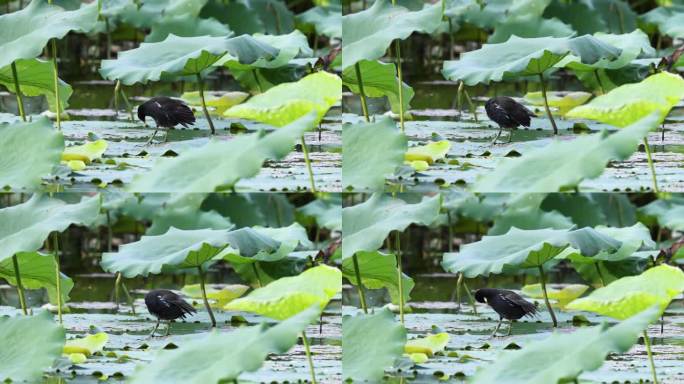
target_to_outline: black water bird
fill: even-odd
[[[170,321],[180,318],[184,319],[186,315],[191,315],[197,312],[195,308],[180,297],[180,296],[169,290],[160,289],[150,291],[145,297],[145,303],[150,313],[157,318],[157,323],[150,336],[153,336],[157,329],[161,320],[165,320],[169,322],[165,336],[169,335],[170,329]]]
[[[153,97],[138,107],[137,112],[138,116],[141,121],[145,122],[146,116],[150,116],[155,120],[156,126],[154,133],[147,143],[148,144],[153,140],[157,132],[160,127],[167,128],[172,128],[179,124],[187,128],[189,125],[193,125],[196,120],[192,110],[185,104],[181,101],[167,97]]]
[[[520,126],[529,127],[531,122],[530,118],[536,116],[533,112],[511,98],[506,96],[498,96],[488,100],[485,105],[485,110],[488,117],[499,125],[499,131],[493,142],[496,143],[504,128],[511,129],[508,143],[512,138],[512,130]]]
[[[517,320],[525,316],[532,317],[537,314],[537,307],[514,292],[509,290],[488,288],[484,288],[475,291],[475,298],[478,302],[487,304],[495,310],[500,315],[500,320],[492,335],[495,336],[503,320],[506,319],[510,321],[509,329],[507,336],[511,334],[512,324],[512,320]]]

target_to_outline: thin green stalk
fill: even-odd
[[[310,350],[310,348],[308,340],[304,331],[302,331],[301,336],[303,344],[304,345],[307,358],[310,370],[310,372],[312,380],[312,384],[317,384],[312,356]]]
[[[127,111],[129,115],[130,121],[134,121],[133,109],[131,104],[130,103],[126,94],[124,91],[123,87],[121,87],[120,92],[123,100],[126,106]]]
[[[63,324],[62,315],[62,307],[61,284],[60,261],[59,251],[59,235],[56,231],[53,234],[53,247],[54,257],[56,265],[55,269],[56,277],[56,287],[58,319],[60,324]]]
[[[470,110],[473,115],[474,120],[476,123],[478,122],[477,111],[475,106],[471,99],[467,90],[463,89],[463,92],[466,98],[466,100],[469,105]]]
[[[652,158],[650,148],[647,137],[644,137],[643,142],[644,142],[645,152],[646,150],[648,164],[651,171],[652,179],[655,193],[659,193],[659,190],[657,180],[656,172]]]
[[[251,71],[259,92],[259,93],[263,93],[263,89],[259,80],[258,75],[255,69],[254,69]]]
[[[18,262],[16,254],[12,256],[13,266],[15,274],[16,285],[18,293],[21,308],[24,315],[28,315],[28,313],[25,296],[24,295],[24,291],[23,286],[21,281],[21,277],[19,269]]]
[[[461,298],[461,290],[463,282],[463,274],[459,272],[457,276],[456,296],[457,305],[460,310],[462,296]]]
[[[133,315],[136,315],[136,312],[133,298],[132,297],[129,292],[129,291],[126,286],[125,283],[122,282],[121,286],[127,301],[131,308],[131,311]]]
[[[206,119],[207,119],[211,132],[212,135],[215,134],[215,129],[207,108],[206,105],[204,94],[204,87],[203,80],[199,72],[196,75],[198,82],[199,92],[201,100],[203,111]]]
[[[604,286],[605,288],[606,284],[606,283],[601,271],[600,267],[600,263],[598,262],[594,264],[597,272],[601,281],[603,287]]]
[[[546,86],[545,81],[543,75],[543,73],[539,73],[539,76],[541,84],[542,94],[544,101],[545,110],[553,128],[554,134],[557,135],[558,133],[558,129],[549,107],[548,102],[546,91]]]
[[[104,19],[105,23],[106,35],[106,42],[107,46],[106,47],[106,57],[107,59],[111,59],[111,48],[112,40],[110,27],[109,23],[109,20],[106,16]]]
[[[644,342],[649,360],[653,377],[654,383],[654,384],[658,384],[657,374],[656,373],[656,369],[652,353],[650,345],[650,341],[646,330],[643,331],[643,336]]]
[[[543,292],[545,303],[550,314],[552,319],[554,329],[558,326],[557,320],[554,312],[549,301],[546,286],[546,282],[545,273],[542,265],[538,266],[540,274],[541,284]]]
[[[459,84],[457,92],[457,108],[460,117],[460,115],[462,111],[462,97],[464,89],[464,85],[463,81],[459,81]]]
[[[401,251],[400,232],[396,230],[395,235],[395,252],[397,263],[397,269],[398,289],[400,318],[401,324],[404,325],[404,294],[403,285],[402,258]]]
[[[307,146],[303,134],[301,137],[301,144],[304,156],[306,166],[308,171],[310,184],[311,184],[311,190],[312,194],[317,192],[315,185],[314,176],[310,159],[309,158],[309,154]]]
[[[477,308],[474,297],[472,295],[468,286],[464,278],[463,282],[463,286],[469,301],[469,302],[473,309],[473,312],[476,316],[477,314]]]
[[[598,72],[598,69],[597,69],[593,71],[596,79],[598,83],[601,94],[605,94],[605,90],[604,88]]]
[[[114,297],[115,304],[117,311],[119,307],[120,298],[120,295],[119,295],[121,283],[122,276],[120,272],[117,272],[115,280]]]
[[[257,281],[258,287],[260,288],[263,286],[262,283],[259,272],[258,271],[257,264],[256,262],[251,264],[252,266],[253,271],[255,275],[255,277]]]
[[[113,103],[115,115],[116,116],[118,117],[119,107],[119,102],[120,84],[120,80],[117,80],[116,85],[115,83],[113,98]]]
[[[11,68],[13,76],[16,94],[19,112],[22,119],[22,121],[26,122],[26,118],[23,101],[22,95],[19,82],[18,75],[15,62],[11,62]]]
[[[56,40],[52,38],[51,43],[52,56],[53,66],[53,76],[55,97],[56,119],[57,129],[61,131],[61,110],[59,88],[58,68],[57,59],[57,51]],[[49,0],[50,5],[53,0]]]
[[[401,55],[400,40],[395,40],[395,45],[397,73],[397,83],[399,103],[400,119],[400,124],[401,132],[404,133],[405,132],[404,119],[404,114],[403,91],[403,79],[402,70]],[[393,4],[396,4],[396,0],[393,0]]]
[[[355,71],[359,88],[360,99],[362,108],[363,114],[365,118],[366,122],[370,122],[369,114],[365,92],[359,63],[357,62],[355,65]]]
[[[212,327],[216,327],[216,321],[212,310],[209,304],[207,297],[205,285],[205,280],[204,271],[203,271],[201,266],[197,266],[198,271],[200,280],[200,284],[203,300],[205,307],[207,310],[211,321]]]
[[[359,268],[357,255],[355,253],[352,257],[356,278],[356,284],[358,292],[361,305],[364,312],[366,314],[368,313],[368,309],[365,297],[365,294],[363,290],[362,281]]]

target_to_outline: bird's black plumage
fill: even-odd
[[[505,96],[500,96],[489,99],[484,106],[488,117],[499,125],[500,129],[494,141],[495,143],[500,135],[503,128],[510,129],[514,129],[520,126],[530,127],[531,122],[530,118],[536,116],[534,113],[521,104],[509,97]],[[512,135],[512,131],[509,137],[509,142]]]
[[[172,128],[179,124],[186,128],[190,125],[194,124],[196,120],[194,114],[190,108],[181,101],[167,97],[153,97],[138,107],[137,113],[140,120],[144,122],[146,117],[149,116],[153,118],[157,127],[150,141],[156,136],[157,129],[161,127],[168,128]]]
[[[195,308],[180,297],[180,296],[169,290],[160,289],[149,291],[145,297],[145,303],[149,312],[157,318],[157,324],[152,332],[152,336],[159,325],[160,320],[164,320],[171,321],[179,318],[183,319],[187,316],[197,312]],[[170,328],[167,328],[167,336],[169,331]]]
[[[537,308],[534,304],[527,301],[519,295],[514,292],[509,290],[489,288],[483,288],[475,292],[475,299],[479,302],[488,304],[500,316],[500,320],[495,330],[493,336],[497,332],[503,319],[511,320],[517,320],[523,317],[528,316],[532,317],[537,314]],[[509,335],[511,330],[509,326]]]

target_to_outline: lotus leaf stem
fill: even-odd
[[[263,93],[263,89],[259,79],[258,76],[257,71],[254,69],[251,70],[251,71],[257,87],[257,89],[259,93]]]
[[[311,187],[311,191],[312,193],[316,193],[317,192],[314,179],[314,176],[307,146],[305,140],[304,136],[302,134],[301,139],[301,144],[308,173]]]
[[[368,310],[362,283],[358,261],[356,254],[355,253],[352,257],[356,278],[356,284],[359,296],[361,306],[365,314],[368,314]]]
[[[652,353],[650,345],[650,341],[646,330],[643,331],[643,336],[644,342],[649,360],[653,377],[654,383],[654,384],[658,384],[657,374],[656,373],[656,369]]]
[[[204,93],[204,87],[203,80],[200,73],[197,73],[196,75],[198,83],[200,97],[204,114],[206,119],[207,119],[211,132],[212,135],[215,134],[215,130],[212,119],[211,118],[206,105]]]
[[[118,311],[120,299],[119,291],[120,292],[121,281],[122,277],[121,272],[117,272],[115,280],[114,295],[114,299],[116,308]]]
[[[397,78],[398,96],[399,102],[400,122],[400,126],[402,134],[405,132],[404,119],[404,113],[403,90],[403,77],[402,73],[401,50],[401,42],[398,38],[395,42],[395,49],[397,72]],[[396,4],[396,0],[393,0],[393,4]]]
[[[120,92],[123,100],[126,106],[127,111],[131,122],[135,120],[134,118],[132,106],[129,101],[127,96],[123,89],[123,87],[121,87]]]
[[[656,172],[652,158],[650,148],[647,137],[644,137],[643,141],[649,167],[651,171],[651,174],[653,183],[654,191],[655,193],[659,193],[659,190],[657,180]]]
[[[208,312],[211,321],[212,327],[216,327],[216,320],[210,305],[209,304],[207,297],[205,285],[205,279],[204,272],[200,264],[197,267],[200,280],[200,284],[204,305]]]
[[[601,94],[605,94],[605,90],[604,88],[598,72],[598,69],[597,69],[593,71],[599,87]]]
[[[134,301],[129,292],[129,291],[126,286],[125,283],[122,282],[121,286],[126,297],[127,301],[131,308],[131,311],[133,315],[136,315]]]
[[[598,262],[594,264],[597,272],[602,284],[602,286],[606,287],[606,283],[601,271],[600,266],[600,262]]]
[[[111,51],[112,39],[110,27],[109,23],[109,19],[106,17],[104,17],[105,26],[106,34],[106,57],[107,59],[111,59]]]
[[[120,80],[117,80],[116,85],[115,83],[113,98],[113,103],[115,115],[116,116],[118,117],[119,105],[119,99],[118,101],[120,90]]]
[[[19,82],[16,66],[15,62],[11,62],[11,67],[15,88],[16,95],[17,99],[19,113],[22,119],[22,121],[26,122],[26,118],[23,101],[22,95]]]
[[[473,309],[473,313],[477,316],[477,308],[475,300],[471,293],[471,292],[465,281],[465,277],[463,281],[463,286],[469,301],[469,302]]]
[[[53,250],[55,263],[55,267],[56,281],[55,280],[56,288],[56,297],[57,304],[58,318],[60,325],[63,324],[62,313],[62,305],[61,286],[61,282],[59,246],[59,235],[56,231],[53,234]]]
[[[52,59],[53,65],[53,76],[55,97],[56,119],[57,129],[61,131],[61,110],[59,88],[58,66],[57,61],[57,52],[56,39],[52,39],[51,42]],[[50,5],[53,0],[49,0]]]
[[[309,344],[305,331],[302,331],[301,336],[303,344],[304,345],[307,358],[310,370],[312,380],[312,384],[317,384],[314,366]]]
[[[541,86],[542,94],[544,101],[545,110],[553,128],[554,134],[555,135],[559,134],[558,133],[558,129],[554,119],[551,113],[548,103],[545,80],[544,81],[543,73],[539,73],[538,75],[539,75]]]
[[[13,267],[15,274],[16,285],[20,304],[22,311],[24,315],[28,315],[26,300],[24,295],[24,291],[23,286],[21,280],[21,276],[20,272],[17,258],[16,254],[12,256]]]
[[[359,91],[362,110],[365,118],[366,122],[370,122],[369,113],[367,103],[362,76],[359,63],[357,62],[355,65],[355,70],[357,81],[359,87]]]
[[[538,267],[540,274],[541,284],[545,303],[550,314],[553,324],[554,328],[558,327],[558,323],[554,312],[549,301],[546,286],[546,282],[545,273],[542,265],[539,265]]]
[[[401,249],[400,232],[396,230],[395,235],[395,251],[397,266],[398,293],[399,299],[399,303],[400,321],[403,326],[404,324],[404,294],[403,283],[402,260]]]
[[[258,269],[257,264],[257,262],[251,264],[252,266],[253,272],[254,272],[258,287],[260,288],[263,286]]]

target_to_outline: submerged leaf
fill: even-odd
[[[409,354],[420,353],[427,355],[429,357],[433,356],[437,352],[444,351],[448,343],[450,338],[448,333],[439,333],[437,334],[431,334],[424,337],[416,338],[408,341],[404,348],[404,352]]]
[[[224,310],[232,310],[253,312],[265,316],[280,320],[292,317],[315,304],[322,310],[334,296],[341,292],[341,273],[339,269],[325,265],[320,265],[309,269],[297,276],[281,278],[253,291],[245,297],[232,301],[225,306]]]
[[[82,338],[78,338],[67,340],[63,348],[63,354],[74,354],[79,353],[89,356],[96,352],[101,352],[108,341],[109,337],[105,332],[99,332],[101,333],[87,335]]]
[[[76,145],[68,147],[65,149],[62,155],[62,160],[65,161],[80,160],[87,164],[96,159],[100,159],[108,147],[107,141],[101,139],[96,141],[86,143],[82,145]]]
[[[0,189],[10,188],[17,190],[26,189],[33,190],[40,186],[42,177],[47,176],[52,170],[55,165],[59,164],[60,158],[64,148],[64,139],[62,133],[52,127],[52,123],[46,118],[42,117],[31,123],[0,124],[0,170]]]
[[[407,334],[406,330],[399,322],[395,321],[394,314],[388,309],[382,309],[373,314],[358,314],[354,316],[344,316],[342,320],[343,342],[342,348],[343,352],[342,362],[344,380],[350,379],[356,381],[370,381],[375,382],[381,380],[384,374],[384,370],[391,367],[394,362],[403,352]]]
[[[667,265],[662,265],[648,269],[639,276],[624,277],[596,290],[586,297],[575,300],[568,305],[568,309],[591,311],[618,319],[626,319],[657,304],[659,308],[658,314],[662,313],[672,300],[684,290],[684,273],[681,269]]]
[[[415,146],[408,149],[405,155],[405,160],[409,162],[416,161],[423,161],[432,164],[438,160],[442,160],[445,158],[451,147],[451,143],[446,140],[435,142],[429,142],[428,144],[424,145]]]
[[[3,346],[0,350],[0,381],[20,382],[25,381],[35,382],[40,381],[44,370],[50,368],[56,358],[60,356],[65,340],[65,330],[55,322],[49,312],[43,311],[33,316],[0,317],[0,340],[3,340]]]
[[[297,82],[280,84],[260,94],[253,97],[246,102],[228,109],[223,115],[227,117],[251,119],[279,127],[289,124],[316,111],[316,118],[313,124],[318,124],[331,107],[341,99],[342,81],[338,76],[324,71],[308,75]]]
[[[667,72],[662,72],[651,76],[636,84],[627,84],[614,89],[609,92],[594,99],[587,104],[573,109],[567,114],[568,117],[585,118],[594,120],[620,127],[624,127],[644,119],[648,116],[655,114],[659,117],[657,123],[661,122],[675,105],[684,97],[684,80],[678,75]]]

